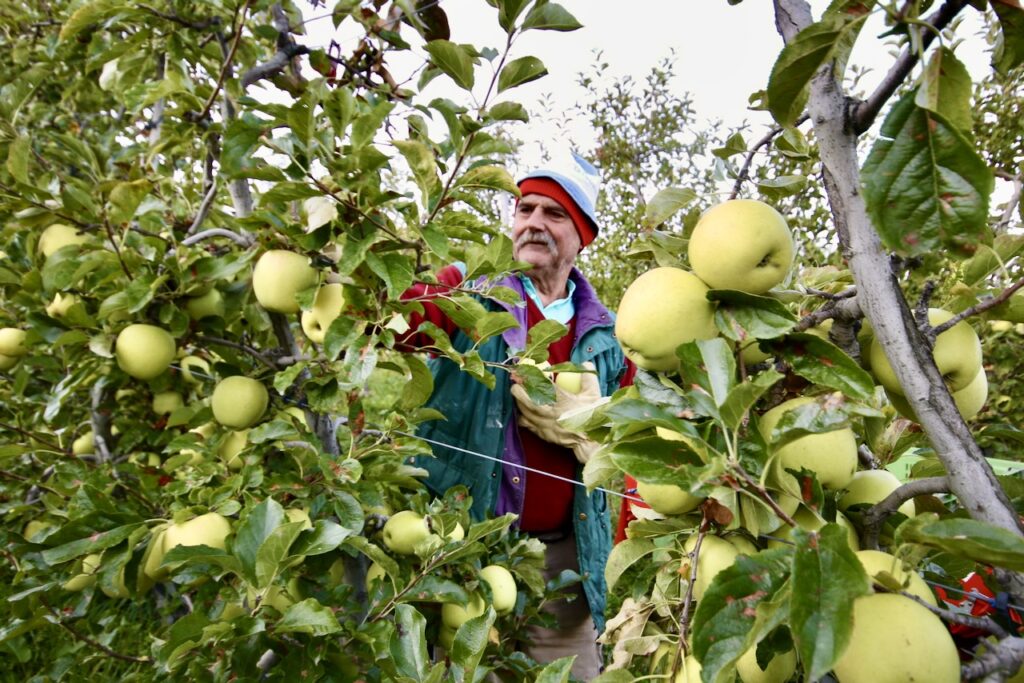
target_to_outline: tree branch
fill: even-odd
[[[1006,301],[1016,292],[1024,286],[1024,277],[1005,289],[998,295],[966,309],[943,323],[932,328],[932,332],[935,337],[967,318],[992,308]]]
[[[747,152],[744,163],[739,173],[728,199],[736,199],[742,187],[743,182],[749,179],[749,171],[755,156],[759,149],[771,143],[784,129],[781,127],[774,127],[751,147]],[[796,120],[793,127],[798,127],[807,120],[809,115],[805,114]]]
[[[39,600],[51,614],[53,618],[51,622],[69,632],[72,636],[111,657],[123,661],[138,663],[148,663],[152,661],[147,657],[137,657],[120,653],[115,651],[82,633],[65,622],[59,612],[53,608],[43,596],[39,593]]]
[[[205,335],[197,335],[195,338],[196,341],[219,345],[237,349],[249,354],[258,360],[266,366],[276,372],[278,368],[276,364],[254,348],[234,341]]]
[[[887,101],[905,81],[920,59],[919,53],[913,49],[914,45],[907,45],[877,88],[867,99],[857,104],[851,112],[851,122],[854,133],[859,135],[869,129]],[[925,20],[937,30],[928,32],[921,37],[921,53],[927,48],[941,30],[947,26],[967,4],[967,0],[948,0],[938,10]]]
[[[1019,669],[1022,661],[1024,661],[1024,638],[1018,637],[1008,637],[995,642],[990,642],[985,646],[986,650],[983,654],[975,656],[974,660],[961,668],[961,675],[963,680],[973,680],[989,676],[997,672],[1005,672],[1006,677],[1014,675]],[[997,680],[1006,680],[1001,675]]]
[[[227,229],[219,228],[212,228],[195,234],[188,237],[182,241],[182,246],[190,246],[209,238],[218,237],[224,237],[230,239],[243,248],[247,248],[253,246],[254,240],[251,236],[239,234]]]
[[[228,75],[232,69],[232,63],[234,55],[237,50],[243,30],[246,13],[252,0],[246,0],[240,11],[241,16],[236,28],[232,43],[228,52],[224,57],[224,62],[214,89],[204,106],[200,114],[196,116],[196,120],[202,120],[207,118],[214,103],[217,99],[219,94]]]
[[[902,485],[876,504],[867,510],[862,520],[862,539],[864,548],[874,549],[878,548],[878,535],[885,520],[899,509],[903,503],[917,496],[944,493],[949,493],[950,488],[948,477],[941,476],[913,480]]]

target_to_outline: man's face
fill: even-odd
[[[580,249],[580,239],[570,215],[559,203],[548,197],[537,194],[529,194],[522,197],[516,209],[512,230],[515,259],[531,264],[536,269],[558,270],[571,267]]]

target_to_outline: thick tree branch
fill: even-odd
[[[190,246],[207,239],[215,237],[224,237],[230,239],[243,248],[251,247],[255,240],[250,236],[237,233],[230,230],[221,228],[212,228],[195,234],[188,237],[182,241],[182,246]]]
[[[976,656],[974,660],[961,668],[961,675],[963,680],[975,680],[984,678],[985,681],[996,680],[1002,681],[1016,673],[1024,659],[1024,638],[1016,637],[1008,637],[993,643],[989,642],[984,653]],[[1000,672],[998,678],[988,678],[993,674]]]
[[[997,172],[996,175],[1012,182],[1014,188],[1011,196],[1004,207],[1002,215],[993,228],[996,233],[1005,232],[1010,226],[1016,213],[1022,197],[1022,190],[1024,190],[1024,184],[1020,176],[1011,176]]]
[[[921,39],[921,53],[915,50],[913,44],[908,44],[894,63],[877,89],[865,100],[856,105],[851,113],[851,122],[854,132],[858,135],[868,130],[888,100],[904,82],[920,59],[920,55],[936,37],[937,33],[947,26],[968,4],[967,0],[948,0],[938,10],[924,20],[936,30],[925,32]]]
[[[891,493],[885,498],[867,510],[862,519],[862,535],[863,547],[875,550],[878,546],[878,537],[883,524],[887,518],[897,511],[900,506],[907,501],[921,495],[931,495],[950,492],[948,477],[931,477],[913,480],[904,484]]]

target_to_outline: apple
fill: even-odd
[[[700,554],[697,560],[697,574],[692,593],[695,600],[700,600],[716,575],[721,571],[731,566],[740,554],[755,554],[758,550],[748,540],[740,536],[723,537],[712,535],[705,535],[701,543]],[[692,558],[684,560],[680,571],[683,577],[689,579],[691,572]],[[692,534],[685,543],[683,549],[688,553],[692,553],[696,545],[697,534]]]
[[[217,288],[213,288],[200,295],[187,297],[185,304],[185,309],[189,316],[194,320],[199,320],[209,317],[223,317],[225,313],[225,305],[223,294]]]
[[[465,606],[453,603],[443,603],[441,614],[442,622],[451,629],[456,630],[464,623],[470,619],[482,615],[486,610],[486,604],[482,596],[478,592],[471,595],[469,603]]]
[[[773,356],[761,350],[757,339],[750,339],[743,342],[739,348],[739,356],[742,360],[745,366],[749,367],[766,361]]]
[[[93,430],[89,430],[76,438],[72,443],[72,454],[77,456],[91,454],[95,453],[95,436]]]
[[[444,624],[441,624],[438,631],[437,645],[450,652],[453,648],[455,636],[457,631]]]
[[[800,528],[809,531],[817,531],[825,525],[825,521],[809,509],[801,507],[792,517]],[[860,549],[858,530],[842,512],[837,511],[835,522],[846,530],[848,544],[852,550],[856,551]],[[792,534],[793,527],[785,524],[772,533],[773,537],[768,540],[768,548],[784,547],[788,545]]]
[[[844,487],[853,478],[858,462],[856,437],[850,427],[819,433],[808,434],[796,438],[779,447],[771,443],[772,432],[786,412],[815,401],[814,397],[799,397],[785,402],[764,413],[759,420],[760,431],[776,459],[781,471],[806,469],[814,472],[819,482],[824,488],[837,489]]]
[[[48,257],[57,250],[65,246],[82,244],[88,241],[88,236],[82,233],[70,226],[58,223],[50,226],[44,230],[39,239],[37,246],[44,257]]]
[[[182,523],[170,524],[163,533],[163,550],[164,554],[179,546],[189,547],[202,545],[223,550],[226,549],[226,540],[231,531],[231,525],[227,518],[215,512],[210,512]]]
[[[158,415],[169,415],[185,405],[181,394],[175,391],[162,391],[154,394],[152,400],[151,406],[154,413]]]
[[[965,319],[937,336],[932,353],[935,363],[951,392],[957,392],[968,386],[977,376],[982,367],[982,351],[980,341],[976,333]],[[872,342],[870,350],[870,365],[875,378],[888,391],[903,395],[903,390],[898,381],[894,370],[888,360],[881,344],[876,338]],[[929,308],[928,313],[929,324],[934,327],[951,319],[954,314],[943,309]]]
[[[185,355],[179,362],[179,370],[185,382],[196,385],[201,383],[210,376],[210,367],[208,362],[204,359],[198,356],[192,355]]]
[[[343,287],[339,282],[321,286],[317,291],[311,310],[302,312],[301,325],[303,331],[310,340],[318,344],[322,344],[328,329],[333,321],[340,315],[345,303]]]
[[[663,515],[677,515],[686,513],[695,509],[705,499],[693,495],[679,486],[668,484],[656,484],[637,481],[637,493],[650,508]]]
[[[853,604],[853,627],[848,645],[835,663],[833,671],[839,683],[903,683],[907,681],[919,681],[931,683],[956,683],[960,681],[960,662],[956,646],[948,629],[939,617],[911,599],[897,594],[873,594],[856,598]]]
[[[785,524],[782,518],[763,501],[746,495],[738,496],[739,514],[728,528],[733,529],[742,527],[756,537],[762,534],[772,533]],[[787,516],[791,517],[796,511],[800,504],[800,499],[788,493],[768,488],[767,493],[771,496],[775,503]]]
[[[714,321],[715,305],[705,297],[709,288],[692,273],[679,268],[659,267],[642,274],[631,283],[623,295],[617,313],[615,333],[626,356],[641,368],[656,372],[675,371],[678,366],[676,347],[688,342],[713,338],[719,333]]]
[[[244,429],[255,425],[266,411],[269,399],[268,392],[262,383],[254,379],[236,375],[221,380],[214,389],[211,400],[211,407],[215,418],[221,425],[234,429]]]
[[[374,562],[368,568],[365,579],[365,585],[368,592],[369,592],[373,583],[379,580],[387,580],[388,578],[385,570],[378,563]],[[341,571],[339,580],[335,581],[335,585],[342,583],[344,575],[344,568],[342,564],[340,570]],[[343,562],[340,559],[335,562],[336,565]],[[335,567],[332,564],[332,569]]]
[[[791,232],[784,218],[772,207],[760,201],[748,199],[737,199],[721,203],[705,211],[697,223],[688,243],[688,258],[694,273],[712,289],[724,289],[739,290],[754,294],[762,294],[785,280],[793,264],[794,244]]]
[[[902,485],[900,480],[887,469],[858,471],[845,487],[846,491],[842,494],[837,503],[838,508],[844,511],[854,505],[867,503],[873,505],[879,502]],[[910,518],[916,515],[916,506],[912,499],[904,502],[899,508],[900,512]]]
[[[19,360],[19,357],[12,356],[8,356],[4,354],[0,354],[0,370],[4,371],[9,370],[16,366]]]
[[[797,661],[795,652],[791,650],[777,654],[770,660],[766,669],[761,669],[757,662],[756,646],[748,649],[736,662],[736,671],[741,683],[785,683],[790,680],[795,672]]]
[[[86,555],[81,562],[80,573],[70,579],[64,583],[63,588],[68,591],[77,592],[89,587],[95,584],[96,578],[95,573],[99,570],[102,553]]]
[[[964,421],[970,421],[980,413],[988,398],[989,383],[983,366],[974,379],[965,387],[958,391],[954,391],[951,395]],[[908,400],[901,394],[887,390],[886,394],[890,402],[899,413],[908,419],[917,422],[918,418]]]
[[[53,300],[45,308],[46,314],[53,318],[60,318],[67,314],[71,307],[79,303],[80,299],[75,294],[68,294],[56,293]]]
[[[510,612],[515,607],[518,591],[513,576],[509,570],[502,566],[493,564],[485,567],[480,571],[481,578],[489,584],[492,596],[492,605],[498,614],[504,614]]]
[[[165,371],[176,356],[176,346],[174,338],[165,330],[159,327],[147,324],[132,324],[122,330],[115,341],[115,354],[119,367],[129,375],[137,379],[147,380],[154,379]]]
[[[296,297],[297,292],[313,287],[317,282],[317,271],[311,266],[308,258],[300,254],[284,250],[269,250],[259,258],[253,270],[252,285],[257,300],[262,307],[269,311],[283,313],[296,313],[301,309]]]
[[[883,551],[866,549],[855,552],[869,577],[873,579],[879,574],[886,573],[907,592],[918,597],[934,607],[938,607],[938,603],[932,591],[922,577],[916,572],[905,567],[901,561],[893,555]],[[884,588],[891,588],[891,580],[889,585],[878,583]]]
[[[218,455],[225,463],[228,468],[234,470],[238,470],[243,466],[244,462],[240,454],[246,446],[248,442],[247,437],[249,430],[245,429],[243,430],[233,431],[229,432],[220,445],[218,449]]]
[[[301,522],[302,524],[301,530],[312,528],[314,527],[309,515],[308,510],[301,508],[290,508],[285,510],[285,515],[289,523]]]
[[[426,518],[411,510],[403,510],[391,516],[384,525],[382,533],[384,543],[389,550],[398,554],[407,555],[413,554],[415,546],[430,535],[430,530]]]
[[[690,654],[685,657],[681,667],[676,676],[674,683],[702,683],[702,679],[701,675],[702,669],[701,665],[694,655]]]
[[[25,526],[22,534],[25,539],[31,541],[37,534],[41,534],[45,531],[54,527],[53,523],[43,520],[30,520]]]
[[[5,328],[0,328],[0,354],[5,356],[18,358],[27,354],[28,350],[25,345],[26,331],[16,328],[7,327]]]
[[[554,380],[554,384],[558,386],[568,393],[575,394],[581,393],[582,385],[583,373],[569,371],[556,373]]]
[[[107,597],[114,598],[128,598],[131,594],[125,582],[125,567],[123,564],[117,572],[117,575],[114,582],[114,586],[107,586],[101,582],[100,586],[101,590]]]
[[[465,538],[465,530],[461,524],[457,522],[454,528],[451,532],[447,534],[446,538],[448,542],[460,541]]]

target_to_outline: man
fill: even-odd
[[[598,236],[595,207],[600,182],[597,170],[582,158],[573,155],[529,174],[518,183],[522,196],[516,206],[511,233],[515,258],[532,266],[527,272],[507,277],[497,283],[517,292],[525,305],[514,306],[487,300],[482,302],[491,310],[508,310],[520,325],[488,341],[478,349],[485,362],[507,364],[526,347],[528,329],[542,320],[553,319],[568,326],[566,337],[550,345],[548,361],[553,364],[570,361],[595,371],[584,376],[580,394],[569,394],[556,387],[557,399],[553,405],[535,405],[506,369],[492,370],[497,384],[491,391],[443,357],[431,360],[436,387],[428,406],[441,411],[448,419],[429,422],[419,432],[424,438],[502,459],[502,463],[435,445],[433,457],[422,457],[417,464],[430,472],[425,483],[439,495],[455,484],[467,485],[473,497],[473,515],[517,513],[519,527],[547,544],[547,572],[549,579],[568,568],[582,575],[581,599],[551,605],[560,627],[534,630],[527,653],[543,663],[567,655],[578,655],[572,674],[589,681],[600,673],[601,659],[595,640],[604,625],[605,592],[604,568],[611,546],[610,517],[603,492],[590,493],[565,479],[579,481],[582,467],[597,445],[559,426],[555,420],[565,411],[595,402],[626,382],[627,364],[613,333],[614,319],[574,264],[577,254]],[[446,330],[456,348],[463,352],[473,344],[428,298],[462,283],[465,271],[456,264],[437,273],[441,287],[414,286],[403,298],[426,300],[423,316],[413,316],[412,327],[427,319]],[[557,476],[553,477],[523,469],[522,465]]]

